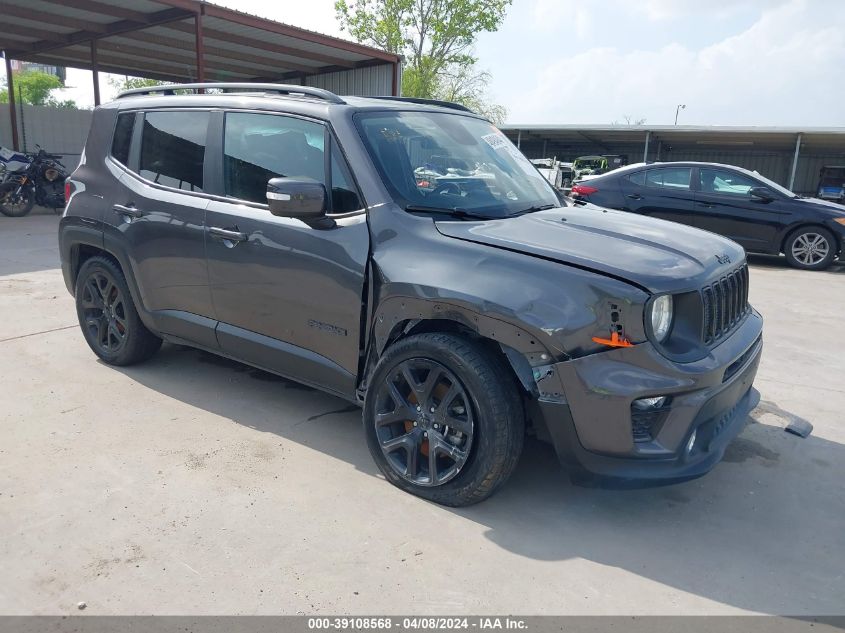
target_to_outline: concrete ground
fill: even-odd
[[[703,479],[669,487],[626,492],[572,487],[547,446],[530,441],[514,478],[493,499],[469,509],[453,510],[427,503],[390,487],[378,474],[363,442],[359,412],[339,400],[258,371],[199,352],[167,346],[148,364],[120,370],[98,362],[83,340],[58,265],[55,216],[44,214],[0,222],[0,614],[70,614],[82,600],[90,614],[414,613],[419,614],[723,614],[728,613],[845,614],[845,400],[842,317],[845,312],[845,266],[816,274],[791,270],[778,258],[751,258],[752,302],[766,317],[766,348],[757,383],[763,398],[752,423],[732,445],[723,463]],[[783,426],[795,417],[811,421],[816,429],[807,440],[784,433]]]

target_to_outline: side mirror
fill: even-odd
[[[334,222],[326,217],[327,203],[327,192],[324,184],[309,178],[297,178],[277,177],[268,181],[266,196],[270,212],[275,216],[296,218],[316,228],[325,228]]]
[[[773,201],[775,197],[772,191],[766,187],[755,187],[751,188],[748,192],[751,197],[760,199],[765,202]]]

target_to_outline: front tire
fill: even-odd
[[[96,256],[85,261],[77,277],[75,295],[78,319],[87,343],[99,358],[111,365],[124,366],[141,362],[151,357],[161,346],[162,340],[150,332],[141,321],[131,295],[122,270],[111,258]]]
[[[377,465],[389,482],[407,492],[444,505],[456,507],[474,504],[488,497],[509,478],[518,463],[524,440],[524,414],[518,389],[507,367],[481,343],[457,335],[442,333],[427,333],[409,337],[388,348],[376,367],[366,397],[363,418],[368,447]]]
[[[784,250],[788,263],[793,267],[806,270],[822,270],[828,268],[836,256],[837,244],[832,234],[826,229],[819,227],[804,227],[796,230],[787,238]]]

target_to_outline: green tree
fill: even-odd
[[[473,47],[478,33],[497,31],[512,0],[336,0],[335,10],[342,29],[348,31],[356,40],[405,57],[401,92],[407,96],[426,98],[443,98],[447,95],[471,108],[496,114],[498,119],[503,119],[505,112],[502,106],[486,105],[487,99],[484,87],[490,77],[489,73],[477,70]],[[467,85],[460,86],[455,78],[474,79]]]
[[[113,77],[109,77],[108,82],[118,93],[127,90],[139,88],[148,88],[166,84],[167,82],[151,79],[125,76],[124,79],[116,79]]]
[[[487,87],[491,80],[491,74],[486,71],[478,71],[475,64],[467,65],[449,65],[441,74],[441,78],[434,94],[436,99],[460,103],[473,111],[481,114],[497,125],[504,123],[507,114],[507,110],[504,106],[490,102],[487,93]]]
[[[61,80],[57,76],[40,71],[29,70],[24,72],[14,73],[13,78],[16,99],[30,105],[45,106],[64,108],[76,108],[76,103],[72,100],[58,100],[52,96],[52,91],[63,87]],[[0,90],[0,103],[9,103],[8,88]]]

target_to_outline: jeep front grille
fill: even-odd
[[[748,288],[749,276],[747,264],[742,266],[724,276],[720,279],[702,288],[701,292],[703,315],[702,321],[703,325],[702,332],[704,344],[710,344],[728,335],[739,323],[749,310],[748,299]]]

